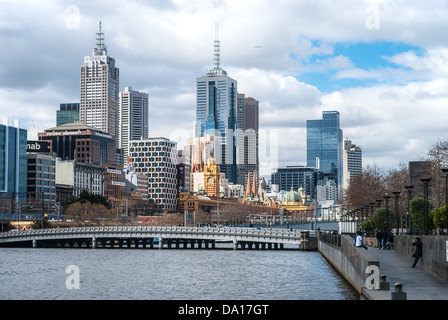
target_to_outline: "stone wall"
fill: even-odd
[[[379,268],[379,261],[375,260],[365,249],[355,247],[353,238],[346,235],[342,235],[339,247],[323,241],[319,241],[318,246],[319,251],[344,277],[351,284],[353,288],[361,294],[365,286],[365,280],[367,276],[366,271],[368,265],[377,265]]]
[[[425,236],[419,235],[418,237],[422,240],[423,246],[423,255],[416,267],[420,267],[428,271],[433,273],[442,279],[448,281],[448,275],[447,246],[448,236]],[[415,248],[412,244],[412,239],[418,236],[412,235],[399,235],[394,238],[394,250],[409,259],[410,265],[412,264],[414,259],[411,255],[415,252]]]

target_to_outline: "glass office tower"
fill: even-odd
[[[214,152],[221,152],[220,172],[225,173],[229,182],[233,183],[237,183],[237,173],[236,148],[238,143],[237,120],[237,81],[229,77],[226,72],[220,67],[219,60],[219,41],[215,41],[215,65],[214,69],[208,71],[205,76],[197,78],[197,90],[196,121],[195,136],[198,137],[208,134],[214,135],[220,137],[221,149]],[[216,159],[220,158],[215,156]]]
[[[27,130],[19,128],[18,124],[14,126],[4,125],[0,125],[0,197],[6,194],[10,198],[14,193],[15,201],[23,201],[26,199],[27,175],[27,157],[26,153],[27,139]]]
[[[324,111],[323,116],[321,120],[307,120],[307,167],[314,167],[321,172],[323,177],[326,177],[335,181],[338,187],[338,197],[339,197],[342,189],[343,165],[343,132],[340,126],[340,115],[338,111]]]

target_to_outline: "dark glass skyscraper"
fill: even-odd
[[[307,120],[307,167],[315,167],[318,171],[322,172],[323,177],[327,177],[336,181],[338,188],[338,195],[339,197],[342,189],[343,165],[343,132],[340,126],[340,115],[338,111],[324,111],[323,116],[321,120]]]

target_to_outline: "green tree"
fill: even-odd
[[[375,212],[371,219],[373,223],[374,228],[377,229],[385,230],[387,227],[387,222],[389,222],[389,229],[395,227],[395,214],[389,207],[388,212],[389,213],[387,216],[387,212],[386,208],[380,208],[375,211]],[[387,218],[388,215],[388,220]]]
[[[51,226],[50,222],[48,220],[48,216],[46,215],[44,215],[43,219],[38,219],[33,221],[32,228],[35,229],[50,228]]]
[[[425,219],[429,225],[427,225],[428,230],[434,228],[434,223],[432,217],[434,213],[429,211],[427,221],[425,215],[425,199],[421,197],[418,197],[411,200],[410,203],[411,221],[412,227],[424,230],[425,226]],[[432,206],[432,202],[428,200],[428,206],[429,210],[431,210]]]
[[[438,228],[443,229],[447,227],[447,223],[446,214],[447,208],[448,207],[444,206],[431,211],[431,215],[433,216],[433,220],[434,226]]]

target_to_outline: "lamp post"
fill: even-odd
[[[405,188],[408,192],[408,208],[407,212],[408,232],[410,234],[412,234],[411,227],[411,220],[410,205],[412,189],[415,187],[411,185],[407,185],[409,186],[405,186]]]
[[[395,195],[395,208],[396,222],[396,226],[397,230],[396,234],[399,235],[399,230],[400,226],[399,221],[400,221],[400,217],[398,209],[398,198],[401,193],[402,192],[396,191],[392,193]]]
[[[370,202],[371,211],[370,220],[373,216],[374,212],[374,207],[375,203],[374,202]]]
[[[447,231],[447,235],[448,233],[448,168],[440,169],[445,173],[446,183],[446,217]]]
[[[424,201],[425,199],[424,206],[424,224],[425,234],[429,233],[428,232],[428,213],[429,209],[428,202],[428,184],[431,180],[431,178],[421,178],[423,179],[419,179],[424,183]]]
[[[387,192],[384,196],[385,201],[386,205],[386,231],[389,232],[389,203],[390,195],[388,195]]]

